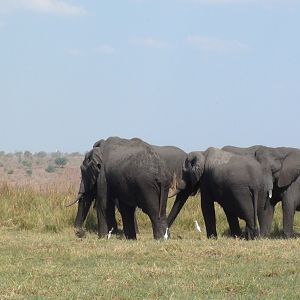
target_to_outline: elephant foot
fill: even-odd
[[[86,236],[86,235],[85,231],[81,228],[76,228],[75,231],[75,235],[79,238],[85,238]]]

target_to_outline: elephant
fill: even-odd
[[[136,233],[134,223],[134,214],[136,207],[140,207],[150,218],[153,230],[153,235],[155,239],[168,238],[167,230],[166,205],[168,196],[178,193],[179,181],[181,177],[181,173],[177,175],[178,170],[174,166],[167,168],[166,163],[152,146],[136,138],[130,140],[122,139],[118,137],[111,137],[106,140],[102,140],[94,144],[93,149],[87,154],[81,167],[82,177],[78,196],[75,202],[79,202],[77,214],[75,222],[75,227],[80,230],[83,222],[90,207],[92,197],[96,197],[96,202],[98,225],[98,233],[100,237],[105,236],[113,225],[115,221],[114,214],[114,208],[115,204],[113,199],[118,199],[123,223],[125,237],[129,239],[136,239]],[[90,192],[96,189],[96,195]]]
[[[197,151],[189,153],[183,168],[183,180],[187,188],[194,193],[200,188],[201,198],[201,206],[208,238],[217,238],[214,202],[218,202],[223,208],[227,218],[232,236],[241,236],[242,234],[239,224],[238,217],[246,221],[246,239],[254,239],[259,235],[259,231],[257,227],[257,207],[261,202],[265,202],[267,195],[267,186],[263,179],[263,173],[259,163],[254,159],[248,158],[211,147],[204,151]],[[175,215],[180,212],[176,209]]]
[[[275,207],[278,202],[282,201],[283,221],[283,236],[288,239],[294,235],[293,229],[294,215],[296,211],[300,211],[300,150],[295,148],[287,147],[281,147],[273,148],[260,145],[256,145],[248,148],[242,148],[231,146],[226,146],[222,148],[225,151],[242,155],[253,157],[261,164],[265,177],[271,177],[272,183],[272,193],[264,206],[258,208],[258,217],[260,225],[260,232],[262,236],[269,236]]]
[[[79,202],[77,215],[75,221],[75,232],[78,237],[85,236],[82,227],[93,200],[97,195],[97,187],[96,183],[99,172],[93,167],[96,163],[92,158],[93,150],[92,150],[87,153],[81,167],[81,176],[82,178],[77,199],[72,203],[67,206],[69,206],[77,202]],[[174,202],[174,207],[182,206],[186,201],[190,194],[187,190],[183,190],[180,184],[180,179],[182,176],[182,166],[188,154],[176,146],[161,146],[151,145],[152,148],[159,156],[163,160],[166,167],[167,177],[170,182],[169,192],[168,197],[171,197],[176,194],[176,198]],[[119,231],[115,216],[115,206],[119,207],[118,203],[119,203],[118,199],[110,199],[108,202],[109,206],[107,209],[107,217],[108,229],[113,228],[112,233],[119,233]],[[93,149],[97,147],[102,147],[104,140],[100,140],[93,145]],[[174,219],[171,213],[168,218],[168,227],[170,227]],[[135,227],[137,232],[137,223],[135,218]]]

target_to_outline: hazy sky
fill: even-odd
[[[229,144],[243,146],[258,144],[300,147],[300,0],[106,0],[65,1],[59,0],[0,0],[0,99],[1,103],[0,134],[0,150],[9,151],[25,150],[36,151],[53,151],[57,149],[64,152],[83,151],[89,149],[96,140],[110,136],[139,137],[150,143],[162,145],[176,145],[188,151]]]

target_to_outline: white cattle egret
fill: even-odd
[[[169,228],[167,226],[166,231],[164,235],[164,239],[167,240],[168,238],[168,232]]]
[[[201,229],[197,221],[198,220],[193,221],[195,222],[195,230],[201,233]]]
[[[114,228],[110,228],[112,229],[108,232],[107,239],[110,239],[112,232]]]

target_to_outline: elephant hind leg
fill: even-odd
[[[231,236],[235,238],[237,237],[241,237],[242,235],[242,231],[241,231],[239,222],[238,217],[226,209],[224,207],[224,211],[226,215],[227,220],[229,225]]]
[[[136,240],[136,234],[134,218],[135,218],[135,211],[136,207],[130,206],[125,203],[124,203],[121,201],[119,201],[120,212],[121,214],[123,224],[123,228],[126,239],[129,239]]]

